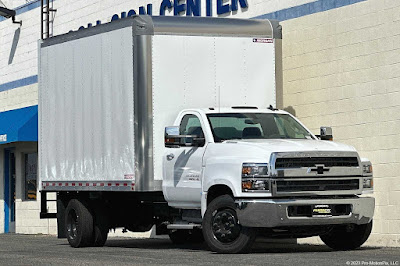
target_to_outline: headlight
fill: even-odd
[[[373,170],[372,165],[370,161],[364,161],[362,162],[363,176],[363,189],[371,192],[373,188]]]
[[[363,174],[368,176],[373,174],[373,168],[371,163],[369,162],[365,162],[361,163],[363,164]]]
[[[246,178],[263,177],[268,177],[268,164],[250,163],[244,163],[242,169],[242,178]]]
[[[268,177],[268,164],[250,163],[244,163],[242,167],[242,192],[261,192],[270,190],[270,183]]]
[[[368,178],[365,178],[364,176],[363,183],[363,188],[366,189],[373,189],[373,179],[372,177]]]

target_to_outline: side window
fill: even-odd
[[[200,119],[197,116],[190,114],[183,116],[180,126],[180,134],[183,135],[196,135],[202,137],[204,137],[204,135],[203,131],[201,127]]]

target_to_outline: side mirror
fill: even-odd
[[[175,126],[170,126],[165,128],[165,147],[174,148],[176,148],[180,146],[179,129],[179,127]]]
[[[205,142],[205,138],[195,135],[179,135],[179,127],[175,126],[165,127],[165,147],[172,148],[177,148],[182,146],[191,147],[189,146],[197,147],[204,146]]]
[[[328,140],[332,141],[333,139],[332,128],[330,127],[320,127],[320,134],[319,136],[317,135],[321,140]]]

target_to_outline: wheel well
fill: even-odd
[[[207,205],[214,199],[219,196],[224,195],[229,195],[233,196],[233,192],[232,191],[228,186],[224,185],[215,185],[211,187],[210,187],[207,194]]]

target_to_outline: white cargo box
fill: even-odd
[[[164,153],[164,127],[172,125],[177,115],[182,109],[227,106],[252,106],[265,107],[276,104],[276,88],[281,82],[281,77],[276,77],[276,67],[280,67],[281,37],[279,23],[267,20],[248,20],[208,18],[137,16],[47,39],[40,44],[39,63],[39,173],[42,189],[50,191],[67,190],[114,190],[147,191],[161,190],[162,172],[162,157]]]

